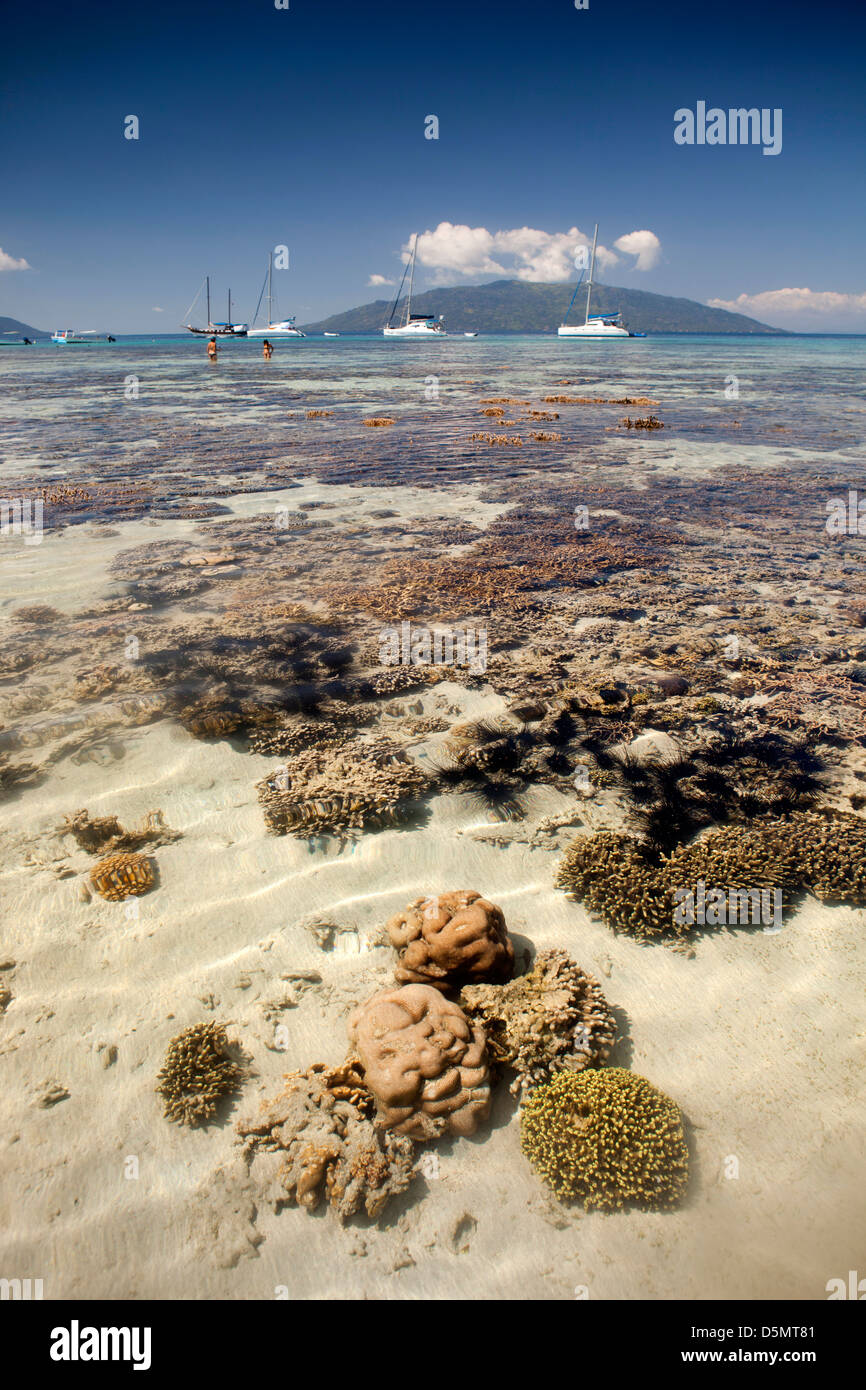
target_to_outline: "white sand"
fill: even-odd
[[[164,722],[119,734],[117,752],[58,763],[47,780],[5,804],[2,874],[4,924],[0,957],[17,963],[0,974],[14,996],[0,1024],[3,1199],[0,1274],[44,1279],[45,1298],[272,1298],[281,1287],[293,1298],[572,1299],[583,1286],[591,1299],[823,1298],[827,1281],[863,1264],[866,1213],[862,1199],[863,912],[808,903],[778,934],[742,930],[699,939],[694,958],[615,936],[551,886],[565,830],[545,848],[485,841],[479,813],[462,797],[440,796],[423,828],[370,834],[342,850],[266,835],[253,784],[274,762],[195,740],[177,726]],[[257,1208],[232,1126],[293,1067],[343,1059],[346,1009],[390,979],[392,951],[369,943],[390,913],[421,893],[475,887],[503,907],[510,930],[538,947],[562,946],[600,979],[630,1038],[610,1058],[650,1078],[679,1103],[693,1127],[694,1179],[687,1204],[666,1214],[581,1215],[552,1200],[519,1151],[518,1121],[505,1087],[500,1087],[490,1132],[438,1146],[439,1172],[387,1209],[383,1228],[359,1221],[342,1230],[329,1214]],[[220,1125],[192,1131],[165,1121],[153,1084],[170,1037],[203,1018],[225,1020],[252,1056],[254,1071],[231,1115]],[[89,870],[90,857],[49,832],[80,806],[131,825],[155,807],[184,838],[155,851],[160,885],[136,905],[80,901],[78,877],[56,878],[51,862]],[[39,590],[27,600],[73,607],[115,591],[104,570],[118,548],[191,530],[189,522],[157,528],[123,525],[117,538],[87,541],[69,532],[33,549]],[[273,1017],[264,1016],[291,988],[282,973],[317,969],[323,981]],[[351,929],[325,952],[299,923],[314,915]],[[567,803],[544,789],[531,797],[527,836],[542,815]],[[423,696],[429,709],[439,693],[473,711],[480,698],[450,684]],[[69,1095],[44,1109],[34,1102],[54,1083]],[[417,505],[444,511],[444,496],[425,493]],[[287,1049],[273,1050],[277,1021],[287,1028]],[[294,490],[267,498],[294,505],[307,494]],[[378,491],[369,506],[395,506]]]

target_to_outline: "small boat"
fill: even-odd
[[[209,275],[205,279],[187,313],[187,319],[189,319],[202,291],[206,286],[207,327],[194,326],[188,322],[182,325],[190,332],[197,335],[224,337],[246,337],[248,330],[246,324],[235,324],[231,319],[231,294],[229,288],[228,295],[228,316],[226,322],[212,322],[211,314]]]
[[[268,322],[266,327],[252,327],[247,330],[247,338],[306,338],[305,334],[295,326],[294,317],[282,320],[274,320],[273,315],[272,274],[273,256],[269,254],[266,280],[267,286],[267,300]],[[255,325],[264,290],[264,282],[253,319]]]
[[[579,325],[568,325],[565,321],[558,329],[558,336],[601,339],[621,339],[635,336],[622,324],[620,312],[601,314],[589,314],[592,292],[598,228],[596,223],[593,240],[589,278],[587,285],[587,297],[584,323]],[[576,297],[583,277],[582,270],[564,320],[566,320]]]
[[[335,332],[331,332],[325,331],[323,336],[330,338],[337,338],[341,335]]]
[[[77,331],[70,329],[58,330],[50,337],[52,342],[59,345],[93,345],[101,343],[112,343],[116,341],[114,336],[107,334],[101,334],[94,330]]]
[[[463,336],[466,338],[478,338],[478,332],[476,331],[470,332],[465,330]]]
[[[412,314],[411,309],[418,238],[417,233],[414,239],[411,259],[405,268],[399,288],[386,325],[382,330],[385,337],[418,338],[447,337],[442,322],[443,315],[437,320],[434,315]],[[408,270],[411,269],[409,290],[405,310],[405,321],[396,327],[392,327],[392,320],[398,304]]]

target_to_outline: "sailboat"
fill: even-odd
[[[268,256],[267,285],[267,306],[268,322],[265,328],[250,328],[247,333],[248,338],[260,338],[283,337],[306,338],[305,334],[295,326],[294,317],[278,321],[273,320],[272,272],[273,264],[273,254]],[[264,282],[253,321],[255,325],[264,289]]]
[[[595,224],[586,301],[585,323],[577,325],[568,325],[565,321],[558,329],[558,336],[569,337],[612,339],[635,337],[621,322],[621,312],[591,315],[590,310],[597,242],[598,224]],[[565,316],[566,320],[574,302],[583,277],[582,271]]]
[[[209,275],[204,281],[190,307],[187,314],[187,319],[189,319],[202,291],[206,286],[207,322],[207,328],[197,327],[188,322],[183,325],[190,332],[197,335],[231,337],[246,337],[248,332],[246,324],[236,324],[231,321],[231,293],[229,288],[228,295],[228,316],[226,322],[213,322],[211,318],[210,289]]]
[[[412,315],[411,309],[418,238],[418,233],[414,239],[411,259],[405,268],[398,292],[388,318],[388,322],[382,331],[385,337],[419,338],[442,337],[447,336],[440,316],[438,322],[433,315],[418,314]],[[392,320],[398,304],[408,270],[411,268],[409,291],[405,311],[405,320],[399,325],[393,328]]]

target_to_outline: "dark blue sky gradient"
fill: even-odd
[[[793,286],[861,294],[866,288],[863,266],[864,6],[853,1],[590,0],[590,10],[578,13],[571,0],[293,1],[287,12],[264,0],[60,4],[11,1],[5,11],[0,140],[0,247],[34,269],[0,274],[0,311],[37,324],[167,332],[177,325],[206,271],[222,290],[230,281],[241,317],[252,315],[270,246],[288,243],[293,269],[279,280],[281,309],[305,320],[389,294],[366,287],[369,274],[400,275],[399,249],[411,233],[448,221],[497,230],[527,226],[553,232],[600,223],[604,243],[635,229],[650,228],[663,243],[660,263],[643,274],[627,258],[605,277],[612,282],[704,300]],[[673,110],[704,99],[709,105],[784,108],[783,151],[771,159],[755,147],[682,148],[673,143]],[[123,117],[134,112],[142,122],[139,142],[123,139]],[[423,139],[424,116],[440,116],[440,140]]]

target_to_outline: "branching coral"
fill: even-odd
[[[243,1068],[230,1057],[225,1025],[213,1022],[193,1025],[171,1040],[158,1079],[157,1091],[165,1101],[164,1115],[169,1119],[194,1126],[207,1123],[215,1114],[221,1099],[235,1091],[243,1074]]]
[[[513,970],[514,954],[501,910],[472,890],[461,890],[418,899],[388,921],[387,928],[392,945],[399,951],[399,962],[395,970],[395,977],[399,984],[429,984],[444,989],[470,982],[496,982],[509,979]]]
[[[576,838],[566,852],[557,874],[556,885],[597,912],[610,927],[643,939],[668,933],[687,934],[693,924],[676,911],[676,889],[694,892],[700,882],[705,889],[742,894],[780,889],[784,900],[806,889],[826,901],[866,902],[866,819],[850,813],[797,811],[785,818],[763,818],[748,826],[715,827],[688,846],[677,846],[667,857],[627,835],[605,832]]]
[[[517,1075],[510,1088],[515,1094],[547,1080],[558,1070],[576,1071],[605,1062],[616,1037],[616,1022],[597,980],[577,966],[564,951],[554,949],[540,952],[530,973],[504,984],[472,984],[464,987],[458,1000],[469,1017],[484,1026],[490,1060],[514,1068]]]
[[[365,1080],[376,1099],[379,1122],[386,1129],[423,1141],[447,1133],[467,1136],[488,1116],[491,1095],[483,1029],[471,1023],[457,1005],[446,1000],[438,990],[426,985],[414,984],[376,994],[349,1016],[349,1036],[363,1068]]]
[[[681,1113],[675,1103],[647,1080],[619,1067],[578,1072],[562,1071],[530,1093],[521,1116],[521,1148],[560,1199],[578,1201],[587,1209],[612,1210],[632,1205],[654,1210],[673,1207],[681,1201],[688,1183],[689,1160]]]
[[[413,1140],[383,1130],[372,1121],[374,1102],[358,1065],[351,1062],[333,1070],[317,1063],[305,1071],[288,1074],[283,1091],[274,1100],[264,1103],[257,1117],[239,1122],[237,1128],[248,1150],[263,1149],[286,1155],[278,1174],[278,1199],[292,1199],[308,1210],[314,1210],[324,1197],[341,1223],[363,1208],[369,1217],[378,1217],[391,1197],[407,1190],[415,1173]]]

